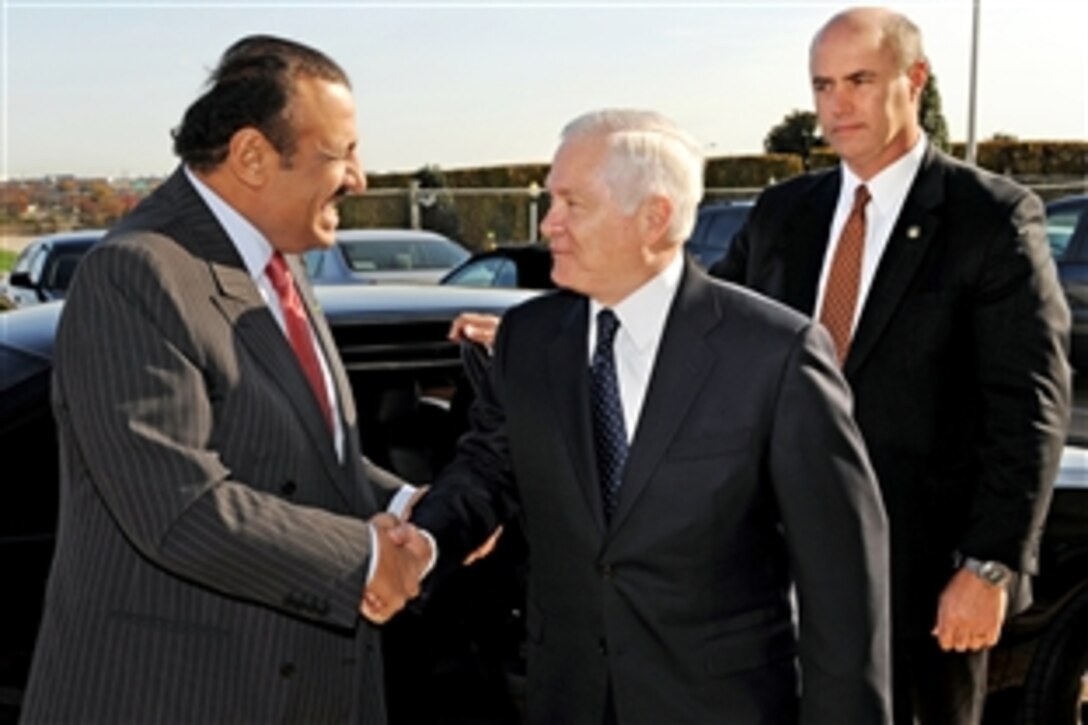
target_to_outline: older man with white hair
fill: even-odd
[[[435,574],[439,579],[502,522],[519,516],[529,543],[527,716],[530,722],[671,723],[685,722],[878,723],[890,718],[886,520],[865,450],[850,414],[850,398],[828,336],[817,324],[766,299],[707,277],[680,253],[703,191],[700,146],[667,118],[653,112],[609,110],[586,114],[566,127],[547,181],[552,204],[541,226],[554,254],[553,278],[562,289],[508,311],[495,344],[490,377],[481,391],[456,459],[413,513],[413,522],[434,534],[441,551]],[[789,593],[795,585],[799,614]]]

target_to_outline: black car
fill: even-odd
[[[0,286],[0,309],[26,306],[63,298],[79,261],[89,248],[105,235],[105,230],[83,230],[44,236],[31,241],[16,258],[6,283]]]
[[[1088,370],[1088,212],[1088,194],[1057,199],[1047,203],[1047,233],[1051,249],[1057,264],[1061,281],[1072,315],[1073,326],[1071,359],[1075,368],[1082,371]]]
[[[546,245],[527,244],[507,244],[475,254],[445,275],[439,282],[444,285],[536,289],[547,289],[555,286],[551,279],[552,260]],[[707,268],[725,254],[732,238],[744,223],[752,206],[752,202],[729,202],[704,205],[698,212],[695,228],[686,243],[686,249],[700,266]]]

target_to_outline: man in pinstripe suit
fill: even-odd
[[[378,633],[359,613],[381,620],[416,592],[431,546],[415,532],[394,542],[388,533],[395,520],[380,507],[397,504],[412,492],[362,459],[351,390],[326,325],[320,314],[293,254],[334,242],[339,197],[366,187],[356,153],[354,101],[343,69],[315,50],[271,37],[249,37],[227,49],[206,93],[189,108],[174,141],[184,165],[86,257],[72,287],[57,336],[53,396],[62,467],[57,547],[23,713],[26,722],[382,722],[386,720]],[[363,605],[364,590],[384,604],[381,616]],[[300,353],[296,331],[310,347]]]

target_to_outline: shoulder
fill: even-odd
[[[976,209],[983,213],[991,213],[1006,216],[1019,207],[1028,207],[1042,212],[1042,200],[1032,191],[1012,179],[966,163],[939,151],[934,151],[931,163],[940,173],[944,181],[945,201],[959,209]]]
[[[588,302],[584,296],[564,289],[555,289],[532,298],[509,309],[503,316],[503,327],[515,327],[542,332],[559,325],[578,309],[584,309]]]
[[[826,185],[836,183],[839,176],[838,168],[831,168],[807,172],[790,178],[770,186],[763,190],[757,199],[757,207],[770,205],[776,208],[783,204],[789,204],[808,197],[813,191]]]
[[[732,335],[740,334],[753,340],[782,342],[794,339],[812,325],[811,319],[783,304],[748,288],[729,282],[710,277],[700,269],[694,268],[689,271],[691,278],[688,282],[692,297],[704,299],[702,303],[718,322],[711,329]]]

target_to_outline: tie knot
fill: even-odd
[[[597,320],[598,346],[603,346],[612,347],[615,336],[620,326],[618,318],[611,309],[605,308],[600,311],[597,316]]]
[[[292,276],[284,257],[279,251],[275,251],[270,259],[266,268],[266,273],[273,286],[278,294],[283,297],[290,288],[292,281]]]
[[[854,204],[855,208],[864,208],[866,204],[870,201],[871,197],[870,193],[866,185],[862,184],[856,188],[855,193]]]

